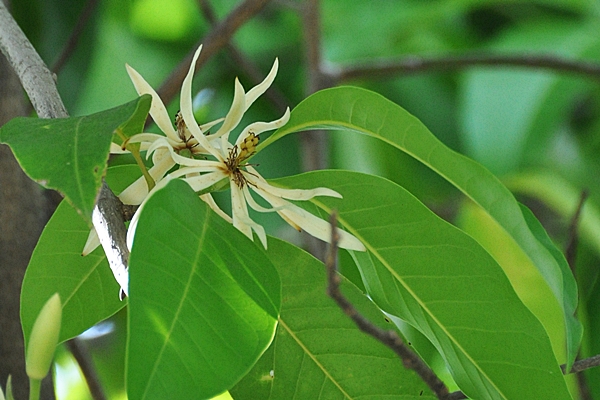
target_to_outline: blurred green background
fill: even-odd
[[[600,76],[567,74],[546,69],[509,66],[465,67],[448,70],[423,70],[415,73],[365,77],[335,83],[357,85],[377,91],[413,113],[445,144],[485,165],[533,210],[561,249],[567,245],[568,228],[583,189],[589,192],[580,225],[580,240],[575,267],[580,290],[579,316],[586,327],[581,357],[600,353],[600,290],[598,279],[600,252],[600,157]],[[552,55],[576,61],[600,62],[600,3],[590,0],[323,0],[320,4],[321,57],[326,70],[382,59],[398,59],[410,55],[435,58],[467,54],[526,55]],[[125,69],[125,62],[135,68],[156,89],[211,28],[197,0],[107,0],[98,2],[79,39],[78,46],[57,75],[60,92],[71,116],[85,115],[116,106],[137,97]],[[540,302],[548,298],[535,274],[506,243],[493,225],[446,182],[411,158],[369,138],[343,132],[329,133],[329,166],[378,174],[403,185],[434,211],[469,232],[501,262],[523,300],[542,320],[552,338],[558,359],[563,363],[562,328],[557,305]],[[306,42],[302,12],[308,1],[274,0],[236,32],[232,43],[266,75],[276,56],[281,64],[275,85],[292,109],[309,93]],[[87,2],[77,0],[12,0],[13,14],[49,66],[56,62]],[[254,84],[243,67],[224,48],[201,69],[194,80],[194,91],[201,94],[196,112],[199,122],[224,116],[233,98],[233,80],[237,75],[247,90]],[[123,369],[125,310],[111,320],[110,334],[86,341],[110,398],[124,398]],[[255,159],[263,176],[273,178],[302,172],[299,139],[296,134],[277,143]],[[74,373],[75,369],[66,350],[58,356],[59,399],[85,399],[85,386]],[[283,112],[263,96],[245,116],[245,121],[278,119]],[[221,20],[241,2],[230,0],[207,1]],[[297,240],[290,228],[282,226],[277,218],[266,218],[267,232]],[[600,399],[600,369],[585,373],[593,398]],[[168,106],[173,116],[178,108],[178,98]]]

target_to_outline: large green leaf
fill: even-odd
[[[572,341],[568,346],[568,359],[571,363],[577,354],[571,350],[578,348],[581,339],[579,322],[573,318],[577,302],[577,286],[570,270],[557,262],[553,256],[537,239],[530,230],[518,204],[513,196],[492,173],[476,162],[451,150],[438,140],[419,120],[397,105],[377,94],[364,89],[349,87],[338,87],[317,92],[298,105],[293,111],[289,122],[261,144],[259,150],[276,140],[293,132],[317,128],[322,129],[344,129],[368,135],[383,141],[407,153],[427,166],[451,183],[487,212],[523,250],[538,269],[562,306],[566,321],[567,337]]]
[[[436,398],[414,371],[404,368],[400,358],[385,346],[359,330],[350,319],[326,294],[326,277],[324,264],[297,247],[282,241],[270,238],[268,254],[281,275],[283,300],[277,333],[269,351],[263,355],[255,367],[231,392],[236,400],[251,399],[273,400],[302,399],[357,399],[368,395],[374,398],[399,399],[416,398],[431,399]],[[342,289],[344,294],[364,316],[385,329],[393,329],[393,325],[386,323],[380,310],[353,285],[343,278]]]
[[[287,187],[306,188],[320,186],[332,188],[343,195],[343,199],[319,198],[311,201],[320,209],[327,212],[334,208],[338,209],[340,222],[352,233],[362,240],[369,252],[353,252],[370,297],[385,311],[402,318],[422,332],[443,356],[456,382],[464,393],[473,398],[500,399],[530,399],[539,398],[570,399],[569,394],[546,333],[539,321],[518,298],[500,266],[476,241],[457,228],[438,217],[403,188],[382,178],[352,172],[322,171],[279,180],[274,183]]]
[[[141,132],[150,106],[151,96],[144,96],[124,105],[88,116],[56,119],[16,118],[10,121],[0,129],[0,140],[10,146],[21,166],[30,177],[45,187],[55,189],[64,194],[66,198],[82,215],[87,222],[91,224],[91,215],[106,167],[112,137],[117,128],[130,132]]]
[[[270,343],[274,335],[281,301],[281,286],[277,271],[263,250],[215,213],[183,181],[175,180],[151,196],[142,210],[130,259],[129,306],[129,327],[127,369],[128,397],[137,399],[154,398],[210,398],[231,387],[248,372]]]
[[[59,292],[63,306],[60,339],[62,341],[72,338],[102,320],[110,316],[127,303],[119,300],[119,287],[112,274],[102,250],[98,249],[86,257],[82,257],[81,253],[89,232],[89,227],[73,207],[64,200],[59,206],[45,228],[33,253],[23,281],[21,295],[21,320],[25,339],[27,343],[34,322],[43,305],[53,293]]]

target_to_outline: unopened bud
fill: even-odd
[[[41,380],[48,374],[58,342],[61,325],[62,309],[59,293],[55,293],[45,304],[42,308],[33,326],[30,337],[28,342],[26,358],[26,371],[28,376],[32,379]]]

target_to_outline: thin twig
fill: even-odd
[[[239,5],[221,22],[191,50],[159,88],[158,93],[165,104],[169,103],[177,94],[187,73],[196,48],[203,43],[203,48],[196,65],[197,72],[214,54],[227,45],[236,31],[248,20],[255,15],[267,4],[269,0],[246,0]]]
[[[82,33],[97,6],[99,2],[98,0],[89,0],[81,12],[74,28],[60,55],[52,66],[51,71],[57,75],[61,70],[76,48]]]
[[[518,55],[512,54],[496,54],[492,55],[466,54],[468,55],[435,57],[403,56],[396,59],[377,60],[348,66],[330,66],[326,74],[333,82],[341,82],[361,78],[369,78],[427,72],[433,70],[441,70],[462,69],[466,67],[483,66],[500,67],[498,66],[528,68],[537,70],[544,69],[559,72],[583,75],[600,80],[600,64],[588,61],[569,60],[555,55],[543,54],[539,55],[523,54]]]
[[[395,331],[391,330],[385,330],[378,327],[365,318],[341,292],[339,288],[341,280],[337,270],[337,261],[339,234],[337,230],[337,216],[335,212],[330,215],[331,235],[331,243],[326,262],[328,281],[327,293],[338,305],[355,323],[360,330],[370,335],[393,350],[401,359],[405,367],[414,370],[440,399],[447,399],[448,394],[448,390],[446,386],[418,355],[406,345]]]
[[[572,367],[568,374],[576,373],[595,367],[600,366],[600,354],[584,359],[575,362]],[[567,374],[566,369],[566,363],[560,366],[563,374]]]
[[[66,342],[66,346],[76,360],[88,386],[91,395],[94,400],[106,400],[106,397],[102,388],[100,381],[93,364],[88,351],[84,344],[81,343],[80,339],[74,338]]]
[[[579,223],[584,204],[589,194],[587,190],[583,190],[580,197],[577,207],[569,225],[568,232],[568,239],[567,244],[565,248],[565,256],[568,263],[571,269],[575,274],[575,264],[576,252],[578,244],[578,231]]]
[[[265,76],[255,63],[250,59],[230,41],[226,46],[228,51],[236,66],[237,66],[250,78],[252,85],[256,85],[260,83]],[[286,98],[282,91],[278,89],[274,84],[265,93],[265,95],[280,113],[284,113],[290,103]],[[208,0],[199,0],[199,6],[204,16],[211,26],[215,27],[218,23],[218,20],[215,11]]]

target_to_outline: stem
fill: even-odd
[[[41,381],[41,380],[34,379],[30,378],[29,380],[30,386],[29,400],[39,400],[40,395]]]

